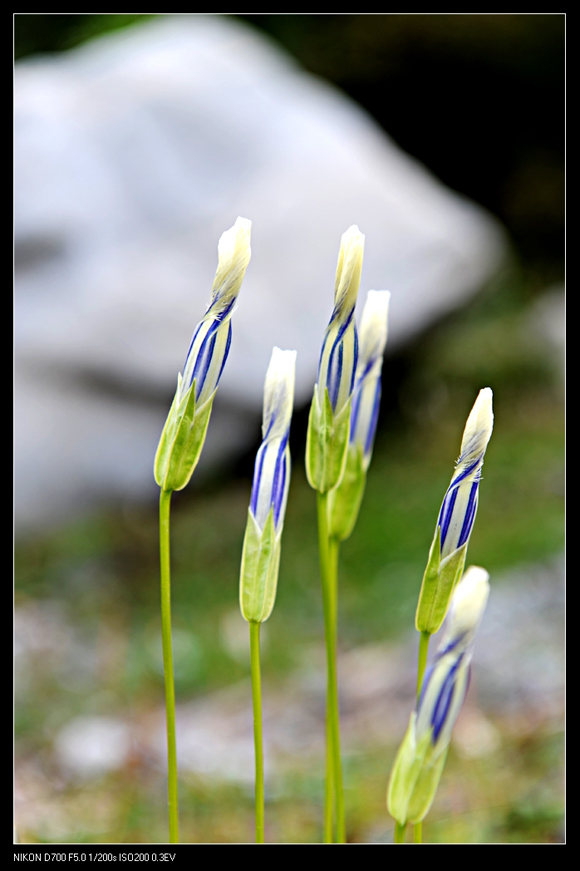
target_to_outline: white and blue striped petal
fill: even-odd
[[[250,504],[250,509],[259,527],[263,529],[271,509],[277,533],[283,522],[290,478],[289,432],[293,406],[296,351],[284,351],[274,347],[265,382],[264,395],[263,423],[262,427],[263,441],[257,453]]]
[[[197,464],[204,442],[214,396],[228,356],[231,342],[231,317],[251,254],[250,247],[251,221],[239,217],[234,226],[223,234],[218,244],[218,264],[209,307],[200,323],[196,327],[187,353],[183,375],[179,374],[176,394],[162,432],[155,458],[154,469],[155,481],[165,490],[179,490],[186,486]]]
[[[443,768],[453,729],[467,693],[475,635],[485,610],[489,594],[489,575],[483,568],[472,566],[465,573],[454,592],[442,637],[433,661],[426,670],[416,711],[411,715],[409,727],[397,754],[391,775],[387,796],[389,812],[400,824],[420,822],[426,815],[433,801]]]
[[[378,417],[381,393],[381,375],[383,356],[388,334],[388,311],[390,296],[389,291],[369,291],[362,315],[359,336],[359,355],[352,401],[351,418],[350,444],[361,446],[363,453],[365,471],[370,462]]]
[[[387,336],[387,324],[390,295],[389,291],[369,291],[362,315],[359,336],[359,351],[357,369],[351,403],[350,434],[345,468],[341,482],[328,495],[328,518],[330,535],[342,542],[351,535],[357,520],[366,484],[366,474],[370,463],[379,412],[381,392],[381,372]]]
[[[418,742],[425,732],[429,731],[431,744],[438,755],[448,746],[452,732],[467,691],[469,680],[469,672],[475,636],[487,604],[489,593],[489,575],[484,568],[471,566],[466,572],[454,591],[441,640],[434,658],[425,674],[418,704],[416,726]]]
[[[218,244],[218,267],[215,276],[209,308],[194,332],[186,358],[181,384],[181,399],[195,382],[195,399],[198,406],[203,405],[215,392],[230,350],[231,338],[231,318],[251,254],[250,243],[251,221],[239,217],[234,226],[223,234]]]
[[[319,363],[317,388],[319,404],[324,404],[327,389],[333,413],[338,415],[350,398],[354,385],[358,354],[358,338],[354,314],[360,282],[364,247],[364,236],[355,225],[342,235],[336,274],[334,307],[332,315],[324,337]]]
[[[318,372],[309,418],[306,452],[306,473],[310,485],[320,493],[327,493],[339,484],[344,474],[349,436],[352,392],[354,387],[358,356],[358,338],[355,319],[355,309],[360,282],[364,247],[364,237],[356,226],[352,226],[342,235],[336,274],[333,313],[325,333],[320,354]]]
[[[450,484],[444,497],[438,518],[435,533],[423,579],[416,614],[416,630],[430,634],[438,631],[445,617],[453,590],[462,574],[469,540],[476,515],[481,474],[485,452],[493,430],[492,390],[484,387],[480,392],[467,420],[463,435],[460,455]]]
[[[492,392],[490,388],[484,388],[480,392],[467,421],[463,436],[460,456],[457,462],[455,472],[444,498],[437,523],[441,531],[441,555],[442,559],[461,547],[469,540],[477,509],[479,484],[485,453],[493,428]]]
[[[257,453],[240,570],[240,605],[242,616],[249,622],[261,623],[269,617],[274,604],[277,585],[281,538],[290,479],[290,461],[289,434],[293,406],[296,352],[274,348],[265,381],[263,419],[263,441]]]

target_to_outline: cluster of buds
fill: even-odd
[[[387,325],[390,296],[389,291],[376,291],[370,290],[362,314],[359,335],[359,355],[351,404],[350,433],[345,467],[342,482],[329,493],[328,506],[329,534],[340,541],[345,540],[351,533],[355,525],[364,493],[367,471],[371,460],[381,397],[381,373],[387,337]]]
[[[290,463],[289,434],[293,407],[296,351],[284,350],[274,347],[265,380],[262,430],[263,440],[256,457],[253,482],[244,541],[240,575],[240,606],[243,617],[249,622],[262,623],[270,616],[276,596],[281,538],[290,479]]]
[[[472,566],[466,572],[453,593],[442,637],[433,661],[426,670],[416,710],[412,714],[407,732],[399,749],[392,771],[387,794],[388,811],[400,825],[422,822],[434,798],[445,762],[452,732],[467,692],[475,634],[483,616],[489,593],[489,575],[483,568]]]
[[[251,255],[250,244],[251,221],[239,217],[231,229],[222,234],[218,244],[218,266],[213,285],[210,304],[203,318],[196,328],[186,358],[183,374],[179,374],[176,393],[162,432],[155,459],[154,472],[156,482],[165,491],[181,490],[187,485],[198,462],[205,439],[214,397],[229,352],[231,340],[231,318]]]
[[[478,501],[478,492],[485,452],[493,430],[492,390],[485,388],[480,391],[466,424],[461,445],[461,451],[453,477],[443,500],[421,588],[416,615],[416,630],[432,634],[437,632],[444,620],[453,590],[463,571],[469,539],[475,518]]]
[[[342,236],[336,273],[334,304],[334,309],[324,337],[308,425],[306,453],[306,472],[310,485],[320,493],[326,493],[338,485],[343,477],[350,430],[351,400],[357,366],[358,350],[358,339],[355,321],[355,309],[361,277],[364,243],[364,237],[356,226],[352,226]]]

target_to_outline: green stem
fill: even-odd
[[[326,729],[327,743],[326,760],[327,764],[325,798],[325,843],[333,843],[332,820],[334,810],[336,822],[336,843],[345,843],[345,828],[341,757],[336,655],[337,637],[337,575],[338,543],[329,538],[327,511],[328,494],[318,493],[318,516],[319,542],[327,663],[327,680]]]
[[[249,622],[250,633],[251,676],[252,684],[254,731],[255,759],[255,819],[256,843],[264,843],[264,784],[263,761],[262,721],[261,698],[260,647],[260,622]]]
[[[419,644],[418,666],[417,681],[417,701],[419,700],[422,686],[423,678],[426,666],[428,650],[430,639],[430,633],[426,631],[421,631],[420,635]]]
[[[428,649],[431,636],[429,632],[424,630],[420,632],[418,661],[417,684],[417,702],[419,701],[421,692],[426,665],[427,661]],[[418,823],[414,825],[414,843],[422,843],[422,823]]]
[[[160,490],[159,516],[160,540],[161,609],[162,640],[165,686],[168,768],[168,804],[170,844],[179,842],[178,817],[178,797],[175,719],[175,700],[171,629],[170,551],[170,504],[172,491]]]
[[[328,693],[326,703],[326,747],[325,758],[326,766],[325,789],[324,822],[324,843],[334,843],[334,797],[335,793],[334,780],[334,765],[333,737],[329,707]]]
[[[406,824],[401,824],[397,822],[395,823],[394,844],[401,843],[405,843]]]

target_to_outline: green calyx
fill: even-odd
[[[340,541],[344,541],[351,535],[357,520],[366,485],[366,471],[364,467],[364,454],[362,446],[352,444],[348,447],[346,462],[343,476],[339,485],[328,493],[328,517],[329,535]]]
[[[324,395],[325,399],[321,409],[316,385],[310,410],[306,449],[306,471],[308,480],[311,487],[321,493],[326,493],[334,488],[341,482],[345,469],[350,429],[350,420],[351,402],[350,398],[336,416],[333,412],[327,388]]]
[[[437,754],[433,747],[429,730],[417,744],[415,733],[416,714],[412,713],[407,732],[400,747],[392,770],[387,793],[387,807],[391,815],[401,826],[409,822],[414,824],[422,821],[428,812],[436,793],[447,755],[447,748]]]
[[[178,405],[181,383],[181,376],[179,376],[177,390],[160,438],[154,464],[154,474],[157,484],[163,489],[168,491],[181,490],[187,485],[199,460],[205,439],[215,393],[202,406],[196,407],[195,396],[195,380]]]
[[[248,516],[244,540],[240,574],[240,609],[245,620],[249,622],[261,623],[269,618],[275,602],[279,567],[281,534],[276,534],[272,508],[269,513],[263,531],[258,525],[250,509],[248,509]]]
[[[467,542],[446,557],[441,561],[441,530],[438,525],[430,550],[429,556],[422,583],[416,614],[415,624],[417,631],[433,634],[440,628],[446,615],[453,591],[462,574],[466,558]]]

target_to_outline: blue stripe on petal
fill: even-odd
[[[483,454],[474,460],[472,464],[465,469],[461,471],[459,475],[452,480],[450,487],[458,485],[460,483],[475,471],[478,465],[482,464],[483,458]]]
[[[344,351],[343,344],[343,337],[353,318],[354,314],[354,309],[352,309],[347,319],[341,324],[332,346],[328,360],[328,366],[326,376],[326,382],[333,411],[336,409],[336,404],[338,399],[342,377],[342,364]],[[350,376],[350,380],[349,393],[352,392],[356,367],[356,362],[358,343],[355,331],[355,349],[353,367]],[[335,354],[338,354],[338,362],[335,362]]]
[[[353,396],[351,411],[350,436],[349,438],[351,445],[355,441],[358,418],[361,405],[362,392],[359,388]]]
[[[356,371],[358,363],[359,346],[358,333],[355,326],[354,335],[353,360],[352,367],[352,372],[351,379],[350,388],[349,392],[352,393],[354,387]],[[354,316],[354,309],[353,314]]]
[[[259,450],[258,455],[256,459],[250,504],[250,508],[254,517],[256,516],[257,506],[263,467],[267,446],[264,442]]]
[[[379,376],[377,381],[373,403],[373,408],[364,448],[364,452],[367,457],[372,449],[373,444],[378,421],[381,395],[381,380]]]
[[[219,373],[217,379],[216,383],[216,387],[220,380],[226,362],[228,357],[231,345],[232,330],[231,320],[229,323],[228,334],[225,348],[223,354],[222,361]]]
[[[277,459],[273,486],[272,489],[272,504],[274,512],[274,523],[277,528],[284,499],[287,471],[287,459],[286,454],[287,436],[280,445]]]
[[[465,514],[464,519],[457,546],[461,547],[469,537],[475,517],[477,502],[477,495],[479,483],[479,478],[472,483],[468,503]]]
[[[445,723],[453,697],[455,688],[456,674],[463,658],[463,654],[454,664],[448,673],[443,683],[433,710],[431,718],[431,724],[433,728],[432,742],[435,744]]]
[[[443,547],[449,528],[457,495],[457,487],[452,490],[448,490],[443,503],[440,513],[438,524],[441,528],[441,549]]]
[[[344,350],[342,341],[338,346],[337,360],[335,362],[334,357],[336,346],[336,341],[329,361],[329,376],[328,387],[330,400],[333,412],[336,408],[341,383],[343,364],[343,354]]]
[[[187,353],[183,371],[185,372],[194,343],[197,336],[204,322],[202,321],[197,325],[192,337],[189,348]],[[191,379],[187,387],[191,386]]]
[[[193,372],[193,377],[196,381],[196,399],[198,399],[202,391],[212,360],[215,348],[217,337],[217,332],[213,330],[210,339],[210,332],[205,336],[199,353],[196,362]],[[209,346],[205,347],[207,344],[209,338]]]

